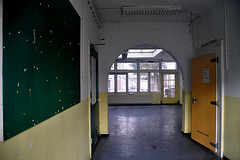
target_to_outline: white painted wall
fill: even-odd
[[[215,4],[213,8],[205,14],[201,15],[200,22],[200,37],[199,41],[200,45],[206,43],[215,39],[220,40],[224,39],[224,4],[222,0],[221,0],[216,4]]]
[[[193,21],[192,26],[193,27],[191,31],[192,31],[193,41],[193,48],[196,54],[196,50],[200,48],[202,44],[208,43],[210,41],[215,40],[213,39],[219,40],[223,40],[224,38],[224,2],[223,0],[219,0],[218,3],[216,3],[212,9],[201,15]]]
[[[81,18],[81,54],[81,67],[81,100],[83,100],[89,97],[90,93],[90,47],[90,43],[94,43],[98,42],[98,30],[96,24],[89,6],[86,0],[70,0],[76,10],[80,16]]]
[[[227,49],[225,53],[225,57],[221,57],[226,60],[224,65],[225,67],[225,96],[236,97],[240,98],[240,84],[239,86],[240,78],[240,73],[239,75],[240,65],[239,61],[240,59],[240,44],[239,46],[240,38],[240,22],[239,17],[240,15],[239,10],[240,2],[236,0],[227,0],[227,9],[226,13],[227,17],[225,22],[225,15],[224,17],[225,4],[223,0],[221,0],[208,12],[200,16],[200,19],[196,22],[195,27],[195,31],[199,26],[199,35],[194,38],[199,38],[193,42],[199,42],[194,46],[199,46],[210,41],[214,39],[220,40],[222,39],[227,41],[226,47]],[[225,37],[225,32],[226,34],[226,40]],[[226,21],[226,26],[224,25]]]
[[[223,148],[223,154],[230,159],[239,159],[240,140],[239,136],[240,132],[239,121],[240,120],[239,115],[240,111],[239,107],[240,101],[240,64],[240,27],[240,9],[240,0],[220,0],[211,10],[206,13],[201,15],[199,19],[195,23],[193,32],[196,36],[193,37],[194,46],[198,47],[202,44],[206,43],[214,39],[220,40],[223,39],[225,44],[223,56],[221,57],[223,60],[221,66],[223,66],[223,81],[224,81],[223,85],[224,93],[223,91],[224,100],[222,113],[223,117],[223,139],[222,143],[224,143]],[[194,55],[197,56],[202,56],[200,55]]]
[[[227,31],[227,52],[226,59],[227,57],[227,62],[225,70],[225,96],[235,97],[240,98],[240,1],[236,0],[228,0],[227,3],[227,21],[226,19]]]
[[[191,40],[191,36],[189,30],[190,28],[186,22],[120,22],[118,23],[104,22],[100,31],[100,38],[105,38],[105,45],[99,47],[100,52],[100,56],[99,61],[100,61],[99,72],[100,92],[107,92],[107,79],[111,65],[115,60],[119,54],[131,47],[142,44],[146,44],[155,45],[166,50],[173,55],[180,64],[183,72],[183,76],[185,87],[184,89],[187,91],[191,90],[191,84],[190,80],[191,74],[191,61],[192,53]]]

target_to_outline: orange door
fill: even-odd
[[[193,96],[192,103],[192,131],[191,138],[212,150],[215,151],[213,144],[216,144],[216,103],[215,105],[216,99],[216,54],[210,55],[198,58],[192,60],[192,98]]]

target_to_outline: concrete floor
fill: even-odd
[[[95,153],[94,152],[93,160],[216,160],[220,159],[210,150],[204,147],[187,136],[181,133],[181,116],[182,110],[180,105],[156,105],[152,106],[109,106],[109,137],[102,137]]]

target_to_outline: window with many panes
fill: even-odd
[[[163,62],[159,61],[149,62],[143,62],[139,61],[129,62],[120,61],[113,63],[108,78],[108,92],[113,93],[122,93],[126,92],[130,93],[139,92],[156,92],[160,93],[161,81],[161,72],[164,71],[164,73],[174,71],[175,73],[177,69],[177,65],[176,62]],[[174,79],[170,77],[167,83],[168,84],[164,84],[165,93],[163,94],[168,97],[172,97],[174,93],[174,89],[171,84],[174,83]]]

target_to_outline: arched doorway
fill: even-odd
[[[182,104],[182,96],[183,84],[181,67],[177,60],[166,50],[156,46],[148,45],[139,45],[128,49],[121,53],[112,64],[109,72],[108,79],[108,103],[111,104],[178,104]]]

